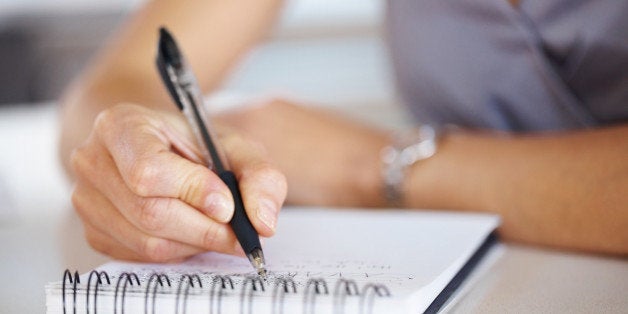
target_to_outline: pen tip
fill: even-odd
[[[261,278],[266,281],[267,277],[267,271],[265,267],[265,261],[263,253],[261,249],[257,248],[247,255],[251,263],[257,272],[260,278]]]
[[[261,268],[259,269],[258,270],[258,274],[262,280],[267,281],[267,270],[265,268]]]

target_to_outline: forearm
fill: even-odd
[[[157,31],[160,26],[167,26],[175,35],[197,75],[202,88],[206,92],[217,86],[228,71],[241,55],[266,36],[282,2],[277,0],[253,1],[189,1],[161,0],[150,2],[130,19],[67,90],[63,98],[62,127],[60,150],[62,160],[66,166],[71,151],[83,142],[90,132],[96,115],[104,109],[122,102],[131,102],[158,109],[173,110],[155,69],[154,63],[157,40]]]
[[[408,203],[411,207],[490,211],[501,214],[503,221],[500,231],[503,237],[519,241],[581,250],[628,254],[628,159],[628,126],[582,131],[548,135],[513,136],[473,133],[452,133],[444,138],[437,153],[434,157],[419,163],[412,168],[406,184]]]

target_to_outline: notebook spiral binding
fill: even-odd
[[[85,304],[85,313],[90,313],[90,305],[94,314],[97,314],[97,303],[99,292],[99,288],[105,285],[115,288],[113,296],[113,308],[114,314],[120,313],[124,314],[125,295],[129,287],[135,286],[144,288],[144,314],[155,313],[156,296],[159,290],[168,287],[172,287],[172,280],[168,275],[161,273],[152,273],[148,278],[143,287],[138,275],[132,272],[124,272],[119,275],[114,286],[107,272],[94,270],[89,273],[86,285]],[[385,285],[372,283],[365,284],[360,290],[356,281],[342,278],[336,281],[332,294],[333,299],[333,313],[343,314],[347,297],[359,297],[359,313],[370,313],[376,297],[390,297],[391,293]],[[233,280],[230,276],[213,274],[209,287],[209,314],[221,313],[222,299],[225,291],[232,291],[236,289]],[[191,289],[203,289],[203,281],[198,274],[184,274],[179,277],[175,300],[175,314],[186,313],[187,300]],[[330,295],[330,290],[326,280],[321,278],[313,278],[308,280],[303,291],[303,314],[316,313],[316,297],[322,295]],[[255,292],[265,292],[267,288],[264,282],[257,277],[249,276],[244,278],[240,293],[240,299],[241,313],[253,313],[254,309],[253,304]],[[291,278],[276,278],[272,290],[272,313],[284,314],[284,302],[286,294],[298,294],[297,285]],[[67,314],[68,304],[66,297],[70,288],[72,295],[72,313],[77,314],[77,292],[80,282],[80,277],[77,271],[73,273],[66,269],[63,274],[62,291],[63,314]]]
[[[95,270],[92,270],[89,275],[88,279],[86,295],[86,313],[89,314],[89,303],[90,289],[93,276],[96,275],[96,281],[94,289],[94,312],[96,312],[97,304],[98,288],[101,283],[102,285],[102,278],[104,277],[106,280],[108,285],[112,284],[111,283],[108,274],[105,272],[99,272]]]

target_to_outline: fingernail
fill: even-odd
[[[228,197],[223,194],[216,192],[210,194],[206,197],[204,205],[210,216],[215,219],[221,222],[227,222],[230,220],[233,209],[233,206],[230,201]]]
[[[259,219],[269,228],[274,231],[276,226],[277,214],[277,209],[275,203],[267,199],[263,199],[259,201],[257,213]]]

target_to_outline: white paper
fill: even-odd
[[[212,253],[201,254],[181,264],[172,265],[127,263],[116,262],[105,264],[97,269],[111,275],[112,284],[99,286],[99,311],[113,310],[112,298],[118,274],[124,271],[138,273],[141,287],[127,285],[124,308],[129,311],[144,311],[146,292],[146,281],[153,272],[166,273],[171,280],[171,287],[159,287],[156,307],[159,313],[175,313],[177,290],[187,288],[187,297],[184,303],[179,297],[179,312],[183,311],[183,304],[192,313],[214,309],[217,314],[218,300],[223,313],[247,311],[250,306],[257,312],[268,313],[282,309],[285,313],[300,312],[328,312],[339,308],[361,312],[366,308],[373,309],[375,313],[381,308],[387,313],[422,312],[442,290],[497,225],[499,219],[494,215],[456,213],[439,211],[361,210],[348,210],[309,208],[287,208],[282,211],[276,236],[264,242],[264,251],[271,276],[265,284],[265,291],[252,291],[250,282],[243,288],[246,277],[255,275],[247,259]],[[60,282],[48,286],[49,313],[59,306]],[[180,289],[178,279],[184,274],[198,274],[204,286],[188,287],[184,285]],[[234,289],[221,289],[212,283],[216,275],[227,275],[234,284]],[[281,278],[293,280],[297,293],[280,293],[285,288],[278,283]],[[86,298],[84,288],[79,287],[77,297],[77,309],[84,309]],[[316,286],[308,281],[319,278],[325,282],[327,293],[319,285],[320,294],[311,293]],[[66,294],[66,305],[74,303],[71,288]],[[370,284],[378,285],[378,289],[364,290]],[[82,286],[87,282],[87,273],[81,277]],[[93,287],[90,302],[93,307]],[[152,302],[152,293],[150,289],[148,297]],[[216,290],[220,290],[220,298],[216,297]],[[118,308],[123,307],[118,297]]]

